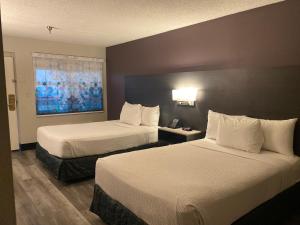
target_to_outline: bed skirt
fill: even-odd
[[[299,209],[300,191],[300,182],[295,185],[279,194],[270,200],[264,203],[256,208],[233,223],[232,225],[280,225],[283,220],[292,212]],[[95,184],[94,191],[94,195],[90,209],[90,211],[96,214],[108,225],[146,225],[148,224],[139,218],[132,212],[127,208],[117,201],[113,199],[103,191],[99,185]]]
[[[141,150],[154,147],[160,147],[166,144],[161,142],[157,142],[153,143],[131,148],[123,150],[120,150],[103,154],[87,156],[75,158],[71,158],[63,159],[50,154],[47,150],[42,147],[37,142],[36,149],[36,156],[54,175],[57,179],[66,182],[81,180],[94,177],[95,175],[95,168],[96,162],[98,158],[105,157],[110,155],[124,153],[134,151]]]
[[[102,221],[108,225],[147,225],[144,221],[139,218],[127,208],[117,201],[113,199],[109,196],[96,184],[94,188],[94,195],[90,210],[91,211],[99,216],[102,220]]]

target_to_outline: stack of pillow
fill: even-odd
[[[209,110],[208,115],[208,121],[206,134],[206,138],[215,140],[218,145],[229,147],[254,153],[259,153],[263,149],[287,155],[294,155],[293,150],[293,144],[294,130],[297,119],[281,120],[267,120],[251,118],[246,116],[232,116],[215,112]]]
[[[141,125],[150,126],[158,126],[159,121],[160,111],[159,106],[151,107],[146,107],[139,104],[131,104],[127,102],[124,103],[120,116],[120,121],[124,123],[137,126]]]

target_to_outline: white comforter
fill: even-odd
[[[119,155],[98,159],[96,167],[96,183],[110,196],[121,203],[146,222],[151,225],[228,225],[275,195],[299,181],[300,175],[300,162],[299,157],[284,156],[277,153],[267,151],[257,154],[221,147],[208,140],[199,140],[186,143]]]
[[[98,122],[78,124],[73,124],[53,126],[46,126],[38,128],[37,135],[37,140],[39,144],[51,154],[63,158],[72,158],[106,153],[118,150],[125,149],[142,145],[157,142],[158,138],[158,127],[138,126],[129,125],[118,121],[106,121],[104,122]]]

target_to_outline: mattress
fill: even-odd
[[[78,124],[74,124],[51,126],[46,126],[38,128],[37,133],[37,140],[39,144],[51,154],[60,158],[74,158],[86,156],[103,154],[123,149],[127,149],[138,146],[153,143],[158,141],[158,131],[157,127],[141,126],[135,126],[126,124],[119,121],[106,121],[102,122],[98,122]]]
[[[300,180],[300,158],[296,156],[287,156],[268,151],[263,151],[259,154],[245,152],[219,146],[212,141],[204,139],[190,142],[137,152],[111,156],[106,158],[98,159],[96,166],[96,184],[113,199],[119,202],[144,221],[150,225],[229,225],[258,206],[296,183]]]

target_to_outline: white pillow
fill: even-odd
[[[132,125],[137,125],[137,126],[141,124],[141,112],[142,106],[139,104],[132,104],[125,102],[122,108],[122,110],[120,116],[120,121],[124,123],[126,123]]]
[[[265,140],[263,146],[264,149],[280,153],[286,155],[294,155],[293,148],[294,129],[297,121],[297,119],[281,120],[262,120],[261,118],[261,124],[264,135]]]
[[[263,144],[264,140],[263,131],[262,133],[261,124],[258,119],[253,119],[248,117],[238,118],[234,118],[225,116],[221,116],[219,120],[219,125],[217,135],[216,143],[220,145],[237,149],[253,153],[259,153]]]
[[[159,106],[152,107],[148,107],[142,106],[142,116],[141,123],[142,125],[151,126],[158,126],[160,113],[160,109]]]
[[[208,119],[206,133],[206,138],[213,139],[215,140],[217,136],[218,127],[219,123],[219,118],[222,116],[226,116],[236,118],[241,118],[245,116],[233,116],[220,113],[209,110],[208,113]]]

